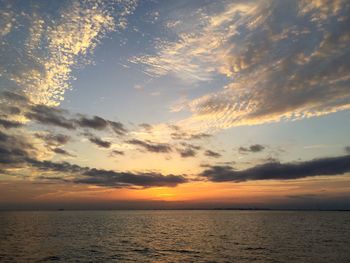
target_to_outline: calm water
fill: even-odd
[[[255,211],[78,211],[58,211],[56,212],[0,212],[0,262],[165,262],[328,262],[350,262],[350,212],[299,212]]]

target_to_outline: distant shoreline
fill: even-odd
[[[350,212],[350,209],[281,209],[259,208],[203,208],[190,208],[174,209],[170,208],[168,209],[164,208],[136,209],[66,209],[60,208],[62,209],[0,209],[0,212],[62,212],[69,211],[67,212],[78,211],[265,211],[294,212]]]

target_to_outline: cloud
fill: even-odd
[[[98,116],[94,116],[93,118],[83,117],[82,117],[76,121],[77,125],[78,125],[83,128],[89,128],[97,130],[104,130],[108,127],[109,127],[118,135],[123,135],[128,132],[127,131],[123,124],[119,122],[117,122],[106,120]]]
[[[64,110],[47,106],[45,105],[34,105],[30,107],[30,111],[25,114],[26,117],[31,120],[34,120],[42,124],[47,125],[52,125],[72,130],[76,128],[75,123],[73,119],[68,119],[64,116],[66,112]]]
[[[183,149],[177,149],[177,150],[180,154],[182,158],[193,157],[197,156],[196,155],[196,151],[191,148],[187,148]]]
[[[174,187],[182,183],[189,181],[182,175],[163,175],[159,173],[149,172],[123,172],[85,167],[79,165],[66,162],[55,162],[48,160],[40,160],[40,149],[34,147],[33,138],[28,138],[24,135],[18,134],[7,134],[0,131],[0,169],[5,173],[11,172],[14,169],[24,169],[22,175],[30,174],[31,180],[51,180],[45,174],[57,174],[54,179],[65,183],[88,184],[107,187]],[[58,148],[54,148],[53,151],[60,154],[71,155],[63,149]],[[61,178],[60,181],[56,179]],[[29,143],[30,140],[33,144]]]
[[[204,170],[200,175],[214,182],[224,182],[229,181],[236,182],[240,182],[258,180],[291,180],[317,176],[333,176],[345,174],[350,172],[350,155],[345,156],[324,158],[301,162],[291,163],[285,163],[273,162],[267,163],[246,169],[247,170],[236,170],[230,166],[212,166],[208,169]]]
[[[111,152],[112,157],[113,156],[120,155],[124,155],[124,151],[114,150]]]
[[[90,135],[89,137],[89,141],[95,144],[100,147],[105,148],[110,148],[111,144],[111,142],[103,140],[95,136]]]
[[[202,147],[197,145],[189,144],[191,143],[182,142],[179,144],[185,148],[177,148],[176,150],[180,153],[181,157],[185,158],[190,157],[195,157],[197,153],[197,151],[201,150]]]
[[[7,128],[16,128],[22,126],[22,122],[26,122],[29,120],[35,121],[43,125],[56,126],[70,130],[74,130],[78,128],[91,129],[102,131],[109,128],[118,135],[125,135],[128,131],[122,123],[108,120],[98,116],[89,117],[79,114],[73,115],[68,111],[60,108],[39,104],[33,104],[23,95],[6,91],[1,94],[0,101],[0,110],[4,117],[9,118],[13,115],[20,115],[18,117],[22,117],[21,122],[0,118],[0,126]],[[19,106],[10,106],[12,104]],[[18,107],[22,109],[20,111]]]
[[[67,135],[61,134],[42,133],[36,133],[35,136],[45,141],[46,144],[50,146],[59,146],[63,145],[67,143],[71,140],[71,137]]]
[[[0,119],[0,125],[4,127],[6,129],[13,128],[17,128],[22,126],[23,124],[19,122],[6,120],[7,119]]]
[[[165,176],[161,174],[155,173],[140,173],[136,174],[125,172],[119,172],[103,170],[96,169],[92,169],[84,173],[87,178],[78,179],[73,182],[78,183],[91,184],[110,187],[125,187],[129,186],[154,187],[174,187],[180,184],[188,181],[182,176],[170,175]]]
[[[174,140],[199,140],[211,137],[213,135],[206,133],[192,133],[189,131],[185,131],[178,126],[176,125],[169,125],[169,127],[174,131],[170,133],[171,138]]]
[[[182,142],[179,144],[187,148],[189,148],[195,150],[201,150],[202,147],[198,145],[191,144],[186,142]]]
[[[173,42],[169,41],[157,41],[156,46],[157,55],[142,55],[134,57],[130,59],[130,63],[140,64],[145,66],[144,71],[148,74],[155,77],[168,74],[172,74],[188,82],[206,81],[211,80],[217,68],[218,60],[217,56],[219,55],[217,51],[225,41],[235,34],[236,29],[230,26],[228,22],[237,20],[241,14],[250,12],[250,9],[254,8],[251,3],[234,3],[228,5],[226,10],[219,14],[207,14],[203,12],[204,8],[188,13],[189,8],[181,10],[184,14],[183,19],[183,23],[191,26],[186,26],[187,31],[180,31],[177,35],[177,41]]]
[[[44,104],[50,106],[57,106],[64,98],[65,92],[71,88],[72,70],[90,63],[89,56],[108,32],[125,28],[127,23],[126,17],[136,8],[136,0],[124,0],[103,1],[97,0],[87,1],[80,0],[72,2],[58,2],[54,13],[43,12],[45,5],[39,3],[18,7],[18,5],[7,5],[7,9],[0,9],[1,17],[5,17],[0,24],[3,40],[0,49],[3,59],[2,65],[0,65],[0,74],[26,92],[31,101],[37,104]]]
[[[221,89],[184,102],[180,109],[188,111],[193,115],[179,122],[180,127],[189,127],[200,130],[222,129],[243,125],[254,125],[285,120],[295,120],[328,114],[350,108],[350,96],[348,89],[350,82],[350,52],[347,48],[350,44],[350,4],[347,0],[327,1],[286,1],[270,0],[264,1],[213,2],[194,12],[184,8],[183,23],[189,25],[180,30],[176,29],[173,33],[178,37],[173,40],[163,42],[156,46],[155,55],[144,55],[131,59],[132,62],[142,65],[147,73],[157,76],[171,74],[190,82],[202,82],[226,78],[226,83]]]
[[[28,160],[28,163],[34,167],[44,171],[52,171],[64,174],[69,173],[76,176],[69,179],[62,178],[63,182],[68,182],[80,184],[88,184],[107,187],[125,188],[134,186],[141,187],[174,187],[179,184],[187,182],[187,179],[182,176],[176,175],[164,175],[157,173],[149,173],[151,172],[143,173],[119,172],[107,170],[84,167],[66,162],[58,163],[47,161]]]
[[[2,105],[2,107],[1,111],[3,111],[3,113],[10,115],[19,115],[21,112],[20,108],[16,106],[12,106],[6,105],[7,106]]]
[[[77,124],[81,127],[85,128],[90,128],[98,130],[102,130],[106,128],[108,124],[108,122],[102,118],[97,116],[92,117],[94,118],[81,117],[78,121],[77,119]]]
[[[1,96],[5,99],[9,100],[26,104],[30,102],[29,101],[28,98],[24,95],[17,93],[9,91],[2,91],[1,94]]]
[[[147,131],[151,131],[153,128],[153,126],[149,124],[145,123],[141,123],[143,124],[139,124],[139,128],[140,127],[146,130]]]
[[[184,140],[188,138],[188,134],[185,132],[180,131],[176,132],[172,132],[170,135],[173,140]]]
[[[9,168],[21,167],[27,158],[38,158],[39,154],[38,150],[32,144],[30,139],[23,134],[17,133],[8,134],[0,131],[0,169],[5,170]]]
[[[218,158],[221,157],[221,154],[217,152],[215,152],[211,150],[206,150],[204,154],[206,156],[214,158]]]
[[[61,148],[55,148],[51,150],[54,151],[52,152],[59,154],[68,156],[73,157],[75,156],[71,154],[65,150]]]
[[[246,153],[255,153],[263,151],[265,148],[265,146],[259,144],[255,144],[253,145],[252,145],[248,147],[239,147],[238,151],[241,153],[245,154]]]
[[[13,128],[19,128],[24,125],[26,121],[26,116],[25,118],[24,113],[28,108],[29,102],[25,96],[20,92],[11,92],[6,90],[0,92],[0,115],[1,122],[0,126],[6,129]]]
[[[121,122],[108,121],[108,123],[114,132],[118,135],[123,135],[127,133],[127,130]]]
[[[189,139],[192,140],[198,140],[211,137],[213,135],[206,133],[199,133],[195,134],[191,134]]]
[[[48,149],[53,152],[57,154],[73,157],[75,156],[60,147],[68,143],[71,139],[71,137],[67,135],[62,134],[44,133],[38,133],[34,134],[35,137],[44,141]]]
[[[159,153],[168,153],[172,151],[172,149],[170,145],[165,143],[155,143],[148,141],[143,141],[136,139],[130,139],[132,140],[128,140],[127,143],[139,146],[150,152]]]

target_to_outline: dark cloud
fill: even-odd
[[[212,135],[206,133],[190,134],[184,131],[181,131],[179,127],[176,131],[171,133],[170,135],[172,139],[177,140],[200,140],[202,139],[211,137]]]
[[[170,135],[173,140],[184,140],[188,139],[188,133],[181,131],[175,131],[177,132],[172,132]]]
[[[106,120],[100,117],[96,116],[92,117],[94,118],[81,117],[80,119],[76,120],[76,123],[81,127],[85,128],[89,128],[97,130],[103,130],[109,127],[117,134],[120,135],[124,135],[127,131],[122,123]]]
[[[206,150],[204,154],[206,156],[210,157],[217,158],[221,157],[221,154],[217,152],[215,152],[211,150]]]
[[[2,169],[7,168],[9,168],[17,167],[17,165],[22,164],[26,157],[30,155],[25,149],[22,149],[17,147],[5,148],[2,144],[0,147],[0,164],[2,168]],[[11,165],[10,167],[6,166]]]
[[[13,128],[17,128],[23,126],[23,124],[19,122],[7,120],[5,119],[0,119],[0,126],[2,126],[6,129]]]
[[[190,157],[195,157],[197,152],[194,149],[190,148],[186,148],[184,149],[178,149],[176,150],[180,153],[181,157],[185,158]]]
[[[62,134],[42,134],[36,133],[35,136],[45,141],[47,145],[52,146],[58,146],[66,144],[71,138],[70,136]]]
[[[148,141],[143,141],[136,139],[131,139],[133,140],[128,140],[127,143],[135,145],[140,146],[146,150],[150,152],[161,153],[168,153],[172,151],[172,149],[170,145],[165,143],[155,143]]]
[[[69,174],[82,174],[90,169],[87,167],[82,167],[78,165],[74,164],[71,164],[67,162],[61,162],[59,163],[45,160],[43,161],[38,160],[30,158],[29,157],[26,161],[26,162],[33,167],[43,171],[52,171],[61,173],[66,175]]]
[[[95,136],[90,136],[89,138],[90,142],[94,143],[95,144],[100,147],[105,148],[110,148],[111,144],[111,142],[103,140]]]
[[[147,187],[174,187],[180,184],[188,181],[182,176],[170,175],[165,176],[161,174],[157,173],[140,173],[136,174],[127,172],[119,172],[104,170],[95,169],[91,169],[83,174],[87,177],[85,178],[75,180],[75,183],[85,183],[103,186],[114,187],[136,186]]]
[[[241,182],[255,180],[290,180],[316,176],[327,176],[344,174],[350,172],[350,155],[345,156],[324,158],[301,162],[291,163],[285,163],[273,162],[260,165],[244,170],[236,170],[230,166],[213,166],[208,169],[203,171],[201,175],[211,181],[218,182],[232,181],[233,182]]]
[[[67,110],[57,108],[39,104],[35,105],[31,103],[25,96],[10,92],[3,92],[1,98],[5,99],[0,105],[1,112],[8,115],[20,114],[22,111],[16,105],[19,101],[25,117],[31,120],[38,122],[43,125],[51,125],[72,130],[78,128],[92,129],[101,131],[109,128],[118,135],[123,135],[127,133],[127,130],[122,123],[113,121],[107,120],[98,116],[94,116],[90,118],[80,114],[76,117],[72,118]],[[21,126],[21,124],[16,122],[10,121],[6,119],[0,119],[0,125],[6,128],[13,128]],[[12,99],[11,103],[8,102]]]
[[[211,137],[212,136],[211,134],[203,133],[197,133],[193,134],[186,131],[182,130],[180,126],[174,125],[168,125],[170,129],[174,130],[173,131],[170,135],[172,139],[177,140],[198,140]]]
[[[265,146],[259,144],[255,144],[253,145],[252,145],[248,147],[241,147],[238,149],[240,153],[255,153],[263,151],[265,148]]]
[[[203,133],[199,133],[197,134],[192,134],[190,135],[190,139],[197,140],[211,137],[212,136],[211,134]]]
[[[76,175],[70,182],[81,184],[89,184],[107,187],[115,187],[119,188],[136,186],[141,187],[174,187],[179,184],[187,182],[186,178],[182,176],[172,175],[164,175],[157,173],[149,173],[151,172],[143,173],[119,172],[110,170],[96,169],[95,168],[83,167],[66,162],[58,163],[47,161],[28,160],[31,166],[41,170],[58,172],[64,174],[70,173],[71,174]],[[69,179],[64,181],[69,182]]]
[[[68,129],[75,129],[75,124],[74,120],[70,119],[68,119],[63,115],[67,112],[66,111],[56,108],[50,107],[43,105],[35,105],[30,107],[30,111],[25,114],[26,117],[31,120],[34,120],[42,124],[48,125],[52,125]]]
[[[222,162],[218,162],[217,164],[221,165],[228,166],[236,164],[236,162],[234,161],[226,161]]]
[[[175,140],[186,140],[188,137],[189,136],[187,132],[183,131],[182,130],[179,126],[171,124],[167,126],[172,130],[174,131],[170,133],[171,138]]]
[[[31,120],[38,122],[43,125],[50,125],[68,129],[72,130],[77,128],[83,128],[99,130],[104,130],[109,127],[118,135],[123,135],[128,132],[122,123],[106,120],[98,116],[94,116],[91,118],[78,114],[78,117],[74,118],[70,117],[70,113],[66,110],[60,109],[55,107],[51,107],[44,105],[32,105],[30,102],[20,95],[12,93],[6,93],[2,95],[13,98],[17,100],[21,100],[23,102],[23,106],[24,116]],[[21,112],[18,107],[6,105],[2,105],[2,112],[11,111],[14,113],[19,113]],[[0,125],[8,128],[20,126],[20,124],[0,119]]]
[[[159,173],[145,172],[134,173],[130,172],[122,172],[84,167],[66,162],[55,162],[46,160],[42,161],[37,159],[37,154],[36,150],[32,145],[28,143],[25,137],[18,135],[10,135],[0,131],[0,169],[6,172],[7,169],[17,167],[35,169],[44,172],[56,172],[63,175],[62,180],[63,182],[67,182],[83,184],[91,184],[108,187],[174,187],[181,183],[187,182],[186,178],[182,176],[172,175],[163,175]],[[60,148],[54,148],[53,151],[60,154],[70,154]],[[51,177],[44,177],[47,179]]]
[[[114,132],[118,135],[123,135],[128,132],[127,131],[127,130],[122,123],[118,122],[110,121],[108,121],[108,123]]]
[[[37,150],[32,144],[28,142],[27,138],[22,135],[16,134],[17,135],[7,134],[0,131],[0,169],[4,169],[17,167],[22,166],[26,159],[31,158],[35,158],[37,155]]]
[[[3,91],[1,94],[5,99],[13,101],[13,102],[28,103],[29,101],[25,95],[18,93],[7,91]]]
[[[21,112],[20,108],[16,106],[6,105],[7,104],[3,105],[5,104],[1,105],[1,112],[5,114],[6,115],[19,115]]]
[[[71,154],[65,150],[61,148],[56,148],[52,149],[52,151],[58,154],[69,156],[73,157],[74,155]]]
[[[57,154],[59,154],[73,157],[74,155],[71,154],[65,150],[58,147],[67,144],[71,138],[70,136],[62,134],[53,134],[47,133],[45,134],[41,133],[37,133],[36,132],[35,137],[40,139],[44,141],[48,149]]]
[[[191,149],[199,151],[197,150],[201,150],[202,147],[197,145],[192,144],[184,142],[182,142],[181,145]]]
[[[124,155],[124,151],[114,150],[111,152],[111,155],[115,156],[118,155]]]
[[[76,122],[80,127],[96,129],[97,130],[101,130],[105,129],[108,125],[108,122],[104,119],[100,117],[96,116],[95,116],[92,118],[82,117],[78,120]]]
[[[139,128],[140,127],[148,131],[151,131],[153,128],[153,126],[149,124],[145,123],[141,123],[143,124],[139,124]]]
[[[180,144],[185,147],[183,148],[177,148],[177,150],[183,158],[192,157],[196,156],[198,150],[199,151],[201,148],[201,146],[199,146],[184,142],[183,142],[181,143]]]

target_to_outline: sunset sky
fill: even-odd
[[[214,208],[237,207],[350,209],[350,2],[346,0],[240,0],[220,1],[198,0],[112,0],[108,1],[0,0],[0,209],[117,208]]]

